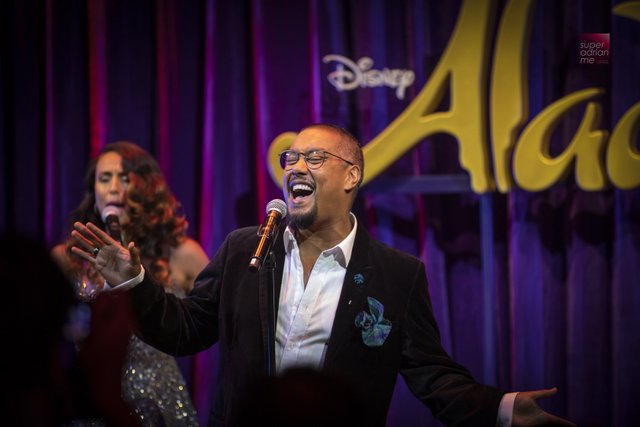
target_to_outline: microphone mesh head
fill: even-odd
[[[111,205],[109,205],[105,207],[101,213],[101,217],[103,222],[106,222],[107,217],[111,215],[114,215],[118,217],[120,216],[121,208]]]
[[[266,209],[266,211],[267,215],[270,211],[275,210],[280,213],[282,218],[286,217],[287,213],[287,206],[285,202],[283,200],[279,199],[273,199],[267,204]]]

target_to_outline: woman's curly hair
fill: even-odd
[[[128,174],[130,181],[127,191],[126,206],[130,220],[127,224],[122,224],[122,229],[128,240],[135,242],[140,252],[144,266],[161,284],[167,277],[170,248],[177,246],[185,240],[188,223],[181,210],[181,206],[170,190],[156,161],[150,154],[136,144],[126,141],[118,141],[104,146],[99,156],[90,163],[85,176],[85,196],[79,205],[71,214],[71,224],[76,221],[84,223],[89,221],[104,229],[104,224],[96,208],[95,185],[95,174],[98,161],[104,153],[115,152],[121,156],[123,172]],[[77,262],[82,262],[76,257],[72,257]],[[68,242],[68,253],[72,242]],[[71,268],[81,268],[79,264]]]

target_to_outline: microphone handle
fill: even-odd
[[[275,211],[271,211],[267,217],[265,223],[259,231],[261,238],[249,264],[249,270],[256,272],[259,270],[266,256],[270,249],[272,240],[271,238],[277,225],[278,215]]]

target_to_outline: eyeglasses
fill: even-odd
[[[294,166],[298,161],[301,156],[309,169],[317,169],[322,166],[328,155],[335,157],[353,166],[353,163],[339,156],[329,152],[320,150],[316,150],[306,153],[302,153],[291,150],[282,151],[279,156],[281,169],[285,169],[288,166]]]

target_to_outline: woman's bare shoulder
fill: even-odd
[[[187,237],[178,245],[172,249],[172,256],[183,257],[207,257],[203,249],[199,243],[193,239]]]
[[[209,261],[209,259],[204,250],[198,242],[191,238],[187,238],[177,246],[172,248],[170,260],[172,264],[180,266],[184,270],[188,272],[197,274],[206,266]]]
[[[170,256],[170,264],[173,276],[178,286],[186,292],[189,292],[193,286],[194,281],[198,274],[205,268],[209,261],[208,257],[199,243],[190,238],[187,238],[177,246],[172,248]]]

